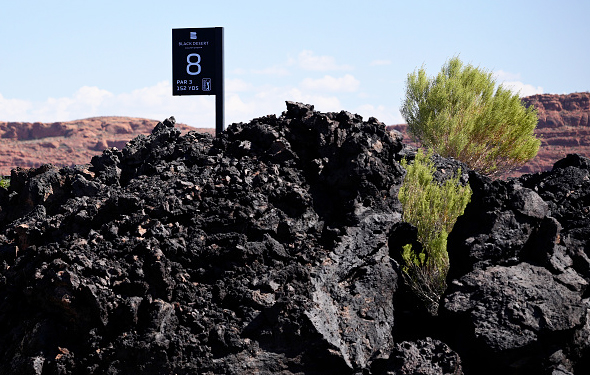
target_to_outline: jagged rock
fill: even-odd
[[[171,118],[157,125],[150,136],[138,136],[122,150],[107,149],[89,165],[73,168],[47,168],[17,172],[3,207],[6,236],[3,246],[17,248],[6,252],[2,285],[2,325],[8,328],[0,339],[3,365],[13,373],[26,373],[31,368],[42,368],[44,373],[88,371],[94,373],[249,373],[349,373],[368,368],[375,352],[393,347],[393,300],[398,281],[396,264],[388,257],[387,232],[401,218],[394,193],[402,180],[402,171],[394,158],[403,145],[379,123],[346,113],[320,114],[308,106],[288,102],[288,110],[280,119],[273,116],[231,126],[218,138],[192,132],[182,136]],[[11,345],[25,340],[25,347]]]
[[[575,290],[544,268],[524,263],[512,266],[494,266],[484,270],[478,269],[453,282],[444,301],[443,311],[453,317],[456,322],[455,329],[469,331],[463,334],[472,336],[471,341],[464,336],[461,340],[463,345],[470,345],[469,350],[478,351],[477,356],[487,358],[477,365],[485,368],[488,362],[502,361],[504,366],[515,369],[521,373],[542,372],[549,363],[543,363],[540,353],[556,351],[559,347],[554,345],[574,331],[583,327],[587,308],[582,299],[582,293],[588,283],[578,276],[579,282],[583,286],[582,290]]]
[[[109,148],[85,165],[14,170],[8,190],[0,188],[0,374],[218,374],[438,374],[531,373],[585,373],[590,362],[590,311],[587,293],[590,271],[588,236],[588,160],[574,155],[557,163],[553,171],[509,181],[490,181],[457,162],[435,156],[437,182],[461,171],[461,181],[474,189],[472,200],[449,237],[451,264],[447,292],[438,317],[430,316],[409,294],[400,270],[400,248],[409,242],[418,245],[415,228],[404,222],[397,195],[404,176],[400,158],[412,159],[416,149],[402,145],[400,137],[374,118],[365,121],[351,113],[319,113],[310,105],[288,102],[285,113],[231,125],[219,137],[193,132],[182,134],[172,118],[158,124],[150,134],[138,136],[121,149]]]
[[[470,185],[473,191],[471,202],[466,208],[464,215],[458,219],[457,223],[449,238],[449,256],[453,266],[450,274],[451,278],[457,278],[476,268],[484,268],[491,265],[513,265],[520,261],[521,252],[526,252],[528,245],[539,232],[540,224],[546,216],[549,210],[547,203],[534,191],[521,185],[518,181],[514,180],[507,182],[499,180],[493,181],[485,177],[472,173],[469,178]],[[538,246],[547,246],[552,247],[552,243],[546,244],[537,243]]]
[[[588,336],[587,286],[590,281],[588,253],[589,249],[590,218],[587,209],[590,192],[590,160],[576,155],[571,155],[555,164],[553,170],[508,181],[491,181],[472,173],[469,179],[473,192],[472,200],[450,234],[448,244],[451,267],[449,274],[450,285],[441,310],[444,320],[449,319],[456,333],[449,332],[444,336],[464,349],[457,348],[465,363],[465,368],[480,374],[496,373],[503,368],[510,368],[517,373],[558,373],[562,372],[583,373],[589,369],[589,343],[579,338]],[[456,341],[457,335],[462,335],[461,340]]]

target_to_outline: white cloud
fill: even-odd
[[[342,70],[351,70],[354,68],[349,65],[340,65],[336,64],[334,57],[330,56],[318,56],[314,55],[313,51],[307,50],[303,50],[298,56],[298,63],[299,67],[305,70],[319,71]]]
[[[31,104],[32,110],[32,119],[25,121],[61,121],[67,119],[71,116],[71,107],[76,101],[72,98],[55,98],[49,97],[46,102],[38,104]],[[48,120],[51,118],[55,118],[55,120]]]
[[[291,89],[285,94],[288,94],[284,97],[291,101],[295,101],[307,104],[311,104],[314,105],[314,110],[322,112],[328,112],[341,111],[343,108],[341,103],[339,99],[335,96],[327,96],[315,94],[312,94],[308,92],[303,92],[297,89]],[[284,109],[285,107],[284,100],[282,105]]]
[[[339,97],[333,93],[319,92],[305,89],[301,87],[264,85],[266,86],[253,87],[251,91],[247,93],[237,92],[226,94],[226,115],[228,124],[239,121],[246,122],[253,118],[273,114],[279,115],[286,110],[285,101],[294,101],[314,105],[314,109],[321,112],[338,112],[344,109]]]
[[[518,81],[506,81],[508,82],[503,82],[503,86],[510,89],[515,93],[518,93],[520,97],[530,96],[537,94],[541,94],[544,92],[543,88],[539,86],[535,87],[535,86]]]
[[[327,75],[322,78],[318,79],[306,78],[301,83],[301,87],[308,90],[320,91],[335,92],[353,92],[359,89],[360,83],[355,77],[349,74],[347,74],[342,77],[337,78]]]
[[[226,79],[225,82],[225,90],[229,92],[236,92],[247,91],[251,89],[252,89],[252,85],[249,83],[241,79]]]
[[[381,105],[375,106],[371,104],[362,104],[354,110],[366,120],[370,117],[373,117],[386,124],[387,125],[403,124],[405,121],[401,115],[398,108],[394,107],[388,107]]]
[[[119,102],[127,108],[160,106],[169,101],[172,91],[171,85],[169,81],[162,81],[153,86],[134,90],[129,93],[123,93],[117,96],[117,101]]]
[[[534,85],[523,83],[521,80],[521,75],[503,71],[504,70],[498,70],[493,73],[494,77],[498,82],[515,93],[519,93],[519,97],[523,97],[538,94],[540,94],[544,92],[543,88],[540,86],[535,87]]]
[[[99,115],[104,103],[110,100],[114,95],[108,91],[100,89],[97,87],[83,86],[74,93],[72,97],[48,98],[45,102],[37,103],[29,102],[29,110],[19,114],[19,117],[25,116],[24,121],[44,121],[48,122],[55,121],[62,121],[74,118],[82,118],[76,115],[81,113],[85,117],[90,117]]]
[[[91,107],[91,108],[95,108],[100,105],[103,101],[107,100],[113,97],[113,94],[106,90],[100,89],[97,87],[82,86],[75,94],[73,98],[81,104],[87,105]]]
[[[17,119],[21,117],[23,113],[25,113],[31,109],[32,105],[30,102],[24,100],[16,99],[5,99],[0,92],[0,121],[18,121],[12,119]]]
[[[377,66],[390,65],[392,63],[391,60],[381,60],[377,59],[379,60],[373,60],[370,64],[370,66]]]
[[[256,74],[264,75],[279,76],[286,76],[290,75],[290,71],[284,67],[278,66],[272,66],[267,68],[259,69],[255,69],[251,70],[251,73]]]

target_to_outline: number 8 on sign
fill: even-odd
[[[192,54],[187,55],[187,65],[186,70],[189,75],[196,75],[200,74],[201,70],[201,59],[200,55],[195,53],[190,53]],[[191,57],[192,57],[195,56],[197,61],[195,62],[191,61]],[[196,66],[196,72],[193,72],[191,69],[192,66]]]

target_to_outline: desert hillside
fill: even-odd
[[[152,130],[159,121],[140,118],[111,116],[107,117],[96,117],[66,122],[43,123],[7,122],[0,122],[0,175],[10,175],[11,168],[20,167],[37,167],[47,163],[51,163],[57,166],[65,166],[88,163],[94,155],[98,155],[105,149],[109,147],[115,147],[122,149],[128,141],[140,134],[150,134]],[[181,124],[175,125],[184,132],[191,130],[214,133],[214,129],[197,129]]]

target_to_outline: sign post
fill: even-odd
[[[223,27],[197,28],[172,29],[172,58],[173,96],[188,95],[216,95],[216,134],[220,134],[224,129],[224,94]]]

